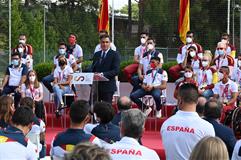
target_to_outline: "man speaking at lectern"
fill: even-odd
[[[98,82],[98,101],[105,101],[110,103],[111,105],[112,101],[112,98],[115,91],[117,90],[115,76],[117,76],[119,71],[120,65],[120,58],[119,53],[110,49],[110,39],[109,35],[103,35],[100,37],[101,43],[101,48],[102,50],[95,53],[93,58],[93,62],[91,68],[94,73],[105,77],[110,80],[108,81],[102,81]]]

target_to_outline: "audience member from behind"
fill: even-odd
[[[12,117],[12,125],[10,125],[4,130],[0,130],[1,143],[0,144],[0,159],[19,159],[32,160],[36,160],[37,158],[37,149],[35,145],[29,140],[25,138],[25,137],[31,129],[34,115],[31,109],[27,107],[23,106],[24,107],[18,107],[14,113]]]
[[[110,104],[106,102],[97,102],[94,106],[94,112],[97,122],[99,122],[99,124],[91,130],[91,134],[92,134],[108,143],[113,143],[120,140],[120,128],[117,126],[111,123],[111,121],[113,118],[114,114],[114,110]]]
[[[59,159],[64,158],[64,154],[72,151],[75,145],[81,142],[85,142],[88,141],[99,145],[100,147],[101,143],[100,140],[96,137],[89,134],[86,134],[83,129],[85,125],[85,124],[89,122],[90,118],[89,111],[90,113],[90,107],[87,101],[82,100],[78,100],[78,101],[73,102],[70,107],[70,128],[58,134],[57,134],[52,143],[51,147],[50,154],[53,158],[54,159],[61,158]]]
[[[11,55],[11,65],[8,66],[5,73],[2,83],[2,89],[3,87],[2,93],[3,95],[7,95],[11,93],[14,93],[14,101],[15,107],[18,107],[18,104],[20,100],[21,96],[20,91],[21,93],[21,87],[24,82],[25,82],[27,73],[28,71],[27,66],[21,63],[21,56],[19,53],[15,52]]]
[[[87,142],[83,143],[80,143],[76,145],[73,151],[65,156],[65,160],[111,160],[110,156],[105,150],[94,144]]]
[[[241,160],[241,140],[237,141],[237,142],[234,148],[232,156],[232,160]]]
[[[122,138],[120,141],[113,144],[107,145],[106,148],[109,152],[113,160],[135,159],[146,160],[146,159],[151,160],[159,160],[159,158],[156,152],[155,151],[148,148],[139,144],[137,140],[141,138],[144,131],[145,119],[146,118],[144,114],[138,109],[129,109],[129,110],[122,112],[120,126],[121,134]]]
[[[203,118],[203,116],[205,104],[207,101],[207,99],[203,96],[199,96],[198,98],[198,102],[196,107],[196,111],[201,118]]]
[[[196,86],[188,83],[189,84],[184,84],[179,88],[178,93],[178,106],[180,110],[174,115],[168,119],[164,122],[161,128],[161,134],[166,155],[166,160],[177,159],[188,159],[192,151],[192,150],[202,137],[209,136],[215,136],[215,132],[213,126],[209,123],[201,118],[199,116],[196,112],[196,106],[198,98],[198,90]]]
[[[0,99],[0,129],[3,129],[7,127],[10,123],[11,122],[12,116],[15,110],[13,98],[9,96],[1,96]]]
[[[224,143],[221,139],[217,137],[212,137],[209,136],[205,137],[199,141],[193,150],[189,159],[190,160],[229,160],[227,149]]]
[[[34,116],[31,131],[25,136],[29,138],[31,142],[37,146],[37,150],[39,154],[40,159],[41,158],[45,157],[46,153],[45,138],[45,131],[46,127],[44,122],[34,114]],[[25,97],[20,100],[20,107],[23,106],[29,107],[33,112],[34,113],[35,113],[35,104],[33,99],[29,97]]]
[[[115,113],[115,115],[111,122],[112,122],[112,124],[119,126],[119,124],[121,120],[121,114],[122,112],[131,108],[132,103],[129,97],[125,96],[121,97],[120,97],[117,102],[118,111],[116,115]]]
[[[236,138],[232,129],[223,125],[219,122],[219,118],[221,117],[222,108],[222,104],[218,101],[215,99],[211,99],[205,104],[204,113],[205,120],[206,120],[213,125],[215,131],[215,135],[223,140],[224,144],[225,143],[228,150],[229,156],[231,158],[234,147],[236,142]]]
[[[27,78],[24,84],[22,84],[21,91],[21,96],[22,98],[27,97],[29,97],[33,99],[35,104],[35,113],[37,117],[43,120],[45,119],[45,111],[43,101],[43,87],[41,83],[38,80],[36,72],[33,70],[32,70],[28,72],[27,77]]]

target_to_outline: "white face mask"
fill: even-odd
[[[238,66],[241,67],[241,60],[238,60]]]
[[[147,47],[148,50],[153,50],[154,49],[154,45],[152,44],[148,44]]]
[[[222,80],[224,76],[223,77],[223,73],[218,72],[218,79],[221,80]]]
[[[192,76],[192,72],[185,72],[184,75],[186,78],[191,78]]]
[[[191,57],[194,57],[196,54],[196,52],[194,51],[190,51],[189,53]]]
[[[228,40],[224,39],[223,39],[220,41],[226,44],[228,44]]]
[[[198,53],[198,56],[201,60],[203,57],[203,53]]]
[[[140,40],[141,44],[145,44],[146,43],[146,39],[145,38],[141,38]]]
[[[188,37],[186,39],[186,43],[191,43],[192,42],[192,38]]]
[[[24,40],[19,40],[19,43],[24,44],[25,44],[26,41]]]
[[[21,53],[23,53],[23,48],[18,48],[18,52]]]
[[[36,78],[35,76],[30,76],[29,79],[31,82],[34,82]]]
[[[59,54],[63,55],[64,54],[66,53],[65,49],[61,49],[63,48],[59,49]]]
[[[204,67],[208,66],[209,62],[207,61],[202,61],[202,66]]]

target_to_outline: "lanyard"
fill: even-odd
[[[226,84],[224,89],[223,90],[222,96],[224,99],[224,97],[228,98],[228,90],[229,84]],[[221,91],[221,86],[220,89]]]
[[[219,70],[220,68],[223,64],[224,58],[221,59],[223,60],[220,60],[221,58],[218,59],[217,69]],[[220,64],[221,62],[221,66]]]
[[[204,84],[207,80],[207,75],[205,70],[203,70],[202,75],[202,84]]]
[[[64,76],[63,72],[59,72],[59,82],[61,82],[62,81]]]
[[[156,69],[153,69],[152,72],[152,79],[153,77],[152,81],[152,85],[154,82],[157,74],[159,70],[160,69],[156,70],[156,72],[153,76],[153,71]]]
[[[31,86],[29,86],[31,94],[33,99],[35,98],[35,90],[34,86],[29,85]]]

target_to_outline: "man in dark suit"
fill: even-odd
[[[204,119],[206,120],[213,125],[215,132],[216,136],[222,139],[226,145],[227,148],[229,153],[229,157],[231,158],[234,147],[236,142],[236,138],[234,134],[232,129],[225,126],[219,122],[219,120],[221,116],[222,108],[222,103],[215,99],[211,99],[205,104],[204,111]]]
[[[115,91],[117,90],[115,76],[117,76],[119,71],[120,65],[120,58],[119,53],[110,49],[110,39],[109,35],[103,35],[100,37],[101,43],[101,48],[102,50],[97,52],[94,54],[92,66],[91,65],[92,72],[94,72],[109,79],[109,81],[98,82],[98,100],[101,101],[105,101],[111,103],[112,103],[112,98]]]

